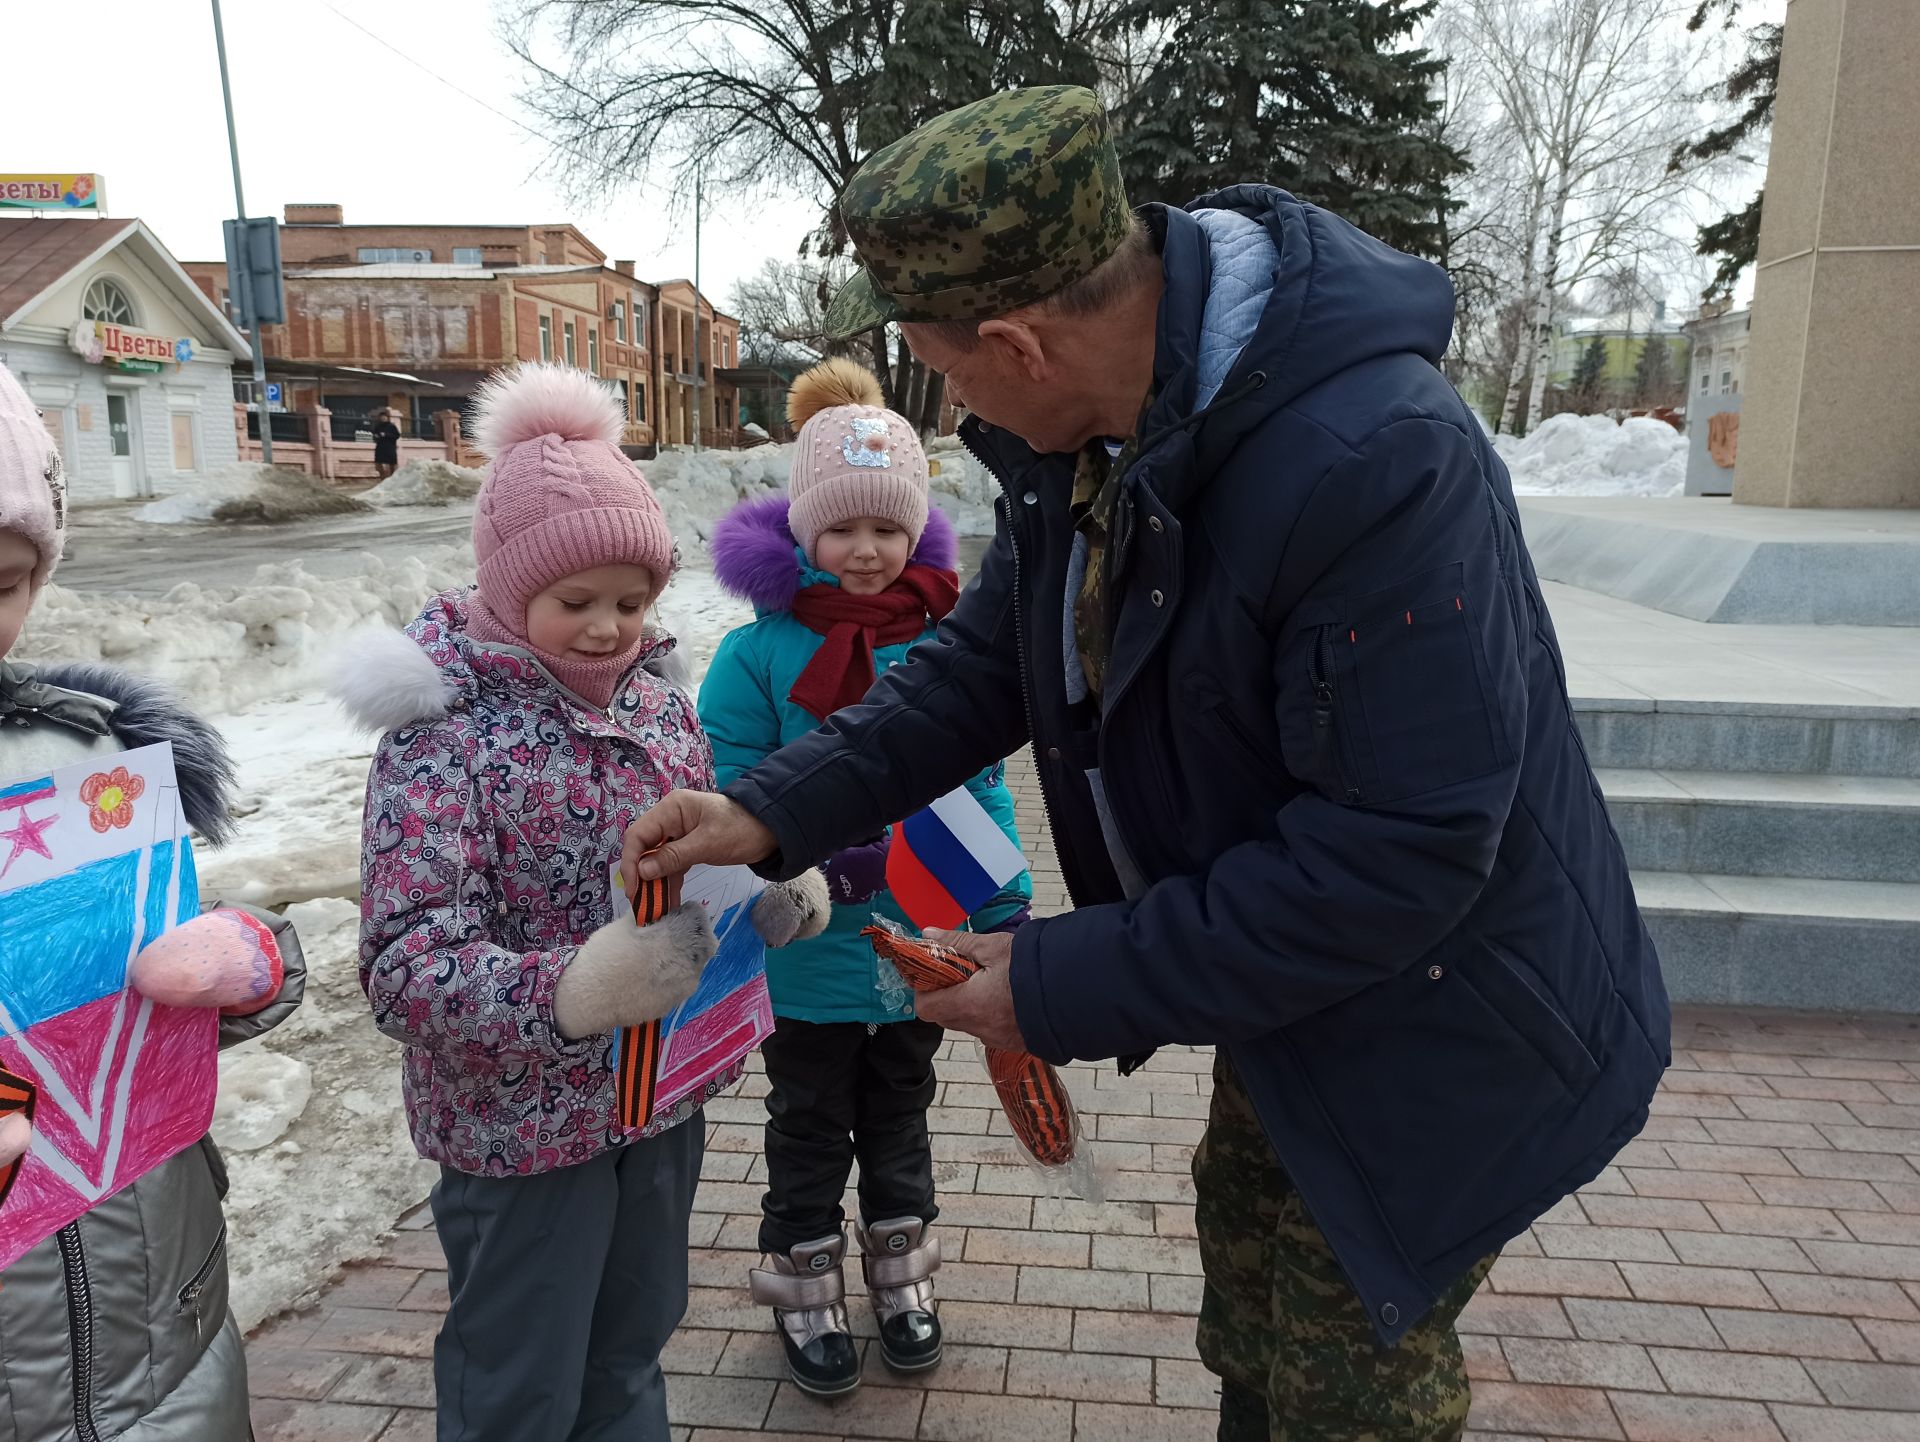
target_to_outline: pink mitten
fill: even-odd
[[[272,1003],[285,979],[280,948],[268,928],[242,912],[217,909],[183,924],[149,944],[135,958],[130,971],[130,982],[141,994],[157,1002],[175,1007],[219,1007],[226,1015],[249,1015]]]
[[[24,1155],[31,1142],[32,1126],[28,1116],[23,1112],[13,1112],[0,1117],[0,1169],[4,1169]]]

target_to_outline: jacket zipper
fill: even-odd
[[[1360,789],[1349,782],[1350,771],[1343,756],[1338,721],[1338,693],[1330,627],[1322,626],[1316,633],[1314,646],[1309,656],[1309,675],[1315,703],[1312,715],[1314,754],[1323,771],[1339,777],[1347,802],[1354,805],[1362,800]]]
[[[100,1442],[99,1424],[93,1414],[94,1368],[94,1323],[83,1243],[77,1223],[61,1229],[57,1235],[66,1286],[73,1374],[73,1408],[77,1442]]]
[[[1014,595],[1015,643],[1028,733],[1036,750],[1035,769],[1039,781],[1043,812],[1047,819],[1049,834],[1057,838],[1064,834],[1058,826],[1042,756],[1038,755],[1037,715],[1034,703],[1025,638],[1023,594],[1024,588],[1022,550],[1013,519],[1013,500],[1010,488],[966,434],[961,433],[962,446],[1000,483],[1002,493],[996,502],[1002,512],[1001,523],[1006,528],[1014,563]],[[1070,901],[1076,909],[1082,904],[1064,867],[1061,874]]]
[[[198,1321],[200,1299],[208,1282],[225,1251],[227,1240],[227,1227],[223,1224],[207,1257],[196,1273],[177,1293],[177,1313],[183,1315],[191,1311]]]

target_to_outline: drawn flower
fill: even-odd
[[[145,788],[144,780],[129,773],[125,767],[116,767],[112,771],[94,774],[85,781],[79,792],[80,798],[89,808],[89,822],[93,830],[103,834],[112,828],[126,828],[131,824],[134,814],[133,802],[142,796]]]

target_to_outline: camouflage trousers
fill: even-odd
[[[1279,1162],[1224,1051],[1216,1057],[1210,1120],[1192,1165],[1197,1192],[1196,1222],[1205,1280],[1197,1343],[1204,1365],[1223,1380],[1218,1442],[1454,1442],[1465,1428],[1470,1392],[1454,1322],[1491,1266],[1491,1256],[1459,1283],[1393,1348],[1381,1347],[1368,1316]]]

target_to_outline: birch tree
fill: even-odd
[[[1499,429],[1532,428],[1541,416],[1552,366],[1554,325],[1560,304],[1573,288],[1630,253],[1654,255],[1674,248],[1672,219],[1690,184],[1666,166],[1675,145],[1698,128],[1697,94],[1679,8],[1673,0],[1464,0],[1458,22],[1469,65],[1498,113],[1498,144],[1526,172],[1520,243],[1520,295],[1529,317],[1529,343],[1511,360]]]

